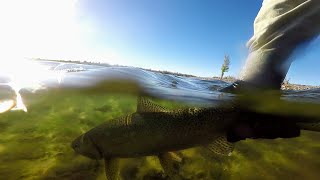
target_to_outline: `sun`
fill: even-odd
[[[27,58],[38,57],[46,58],[47,57],[59,59],[68,56],[68,52],[74,52],[81,51],[79,33],[79,26],[75,19],[75,8],[76,0],[30,0],[26,1],[16,0],[5,0],[0,2],[0,20],[1,24],[0,33],[0,47],[1,51],[0,56],[0,83],[10,85],[17,95],[15,105],[25,110],[21,96],[20,98],[19,90],[26,87],[35,89],[43,78],[53,75],[35,62],[30,62]],[[0,101],[0,106],[3,105],[1,112],[5,111],[7,106],[11,107],[12,103],[10,100]],[[1,105],[1,102],[6,103]]]
[[[71,47],[77,46],[78,41],[77,37],[79,33],[75,16],[76,9],[75,8],[76,0],[30,0],[26,1],[10,0],[0,2],[0,20],[1,24],[0,35],[1,42],[0,43],[0,47],[6,49],[5,55],[10,57],[13,55],[18,55],[22,57],[57,56],[61,56],[60,53],[66,52]]]

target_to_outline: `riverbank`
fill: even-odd
[[[305,90],[316,89],[320,88],[320,86],[303,85],[297,84],[292,84],[288,83],[290,84],[283,83],[281,87],[282,90]]]
[[[305,85],[299,84],[293,84],[291,83],[287,80],[286,80],[282,83],[281,88],[281,90],[299,90],[297,91],[306,90],[315,89],[320,88],[320,86]],[[236,81],[237,79],[235,77],[229,76],[225,76],[227,77],[222,78],[222,82],[223,81],[230,83],[232,83]],[[219,77],[215,77],[211,78],[207,78],[205,79],[212,80],[221,80]]]

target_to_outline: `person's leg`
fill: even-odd
[[[235,90],[237,86],[250,89],[254,87],[258,88],[279,89],[287,73],[291,63],[290,56],[292,53],[298,46],[311,40],[318,36],[320,32],[320,0],[264,0],[263,4],[254,22],[254,34],[247,44],[250,50],[250,53],[242,70],[239,77],[240,81],[229,87],[229,90]]]
[[[254,36],[249,40],[248,45],[250,49],[250,53],[244,66],[240,74],[239,81],[224,89],[222,91],[237,93],[246,91],[271,89],[280,90],[280,86],[288,71],[291,63],[290,56],[297,47],[312,40],[320,34],[320,0],[264,0],[263,4],[254,22]],[[294,124],[282,123],[282,121],[252,122],[243,121],[233,125],[228,132],[228,140],[234,142],[248,138],[264,138],[271,139],[279,137],[285,138],[296,137],[300,135],[300,127]],[[258,99],[265,98],[264,94]],[[242,112],[239,116],[243,116]],[[259,90],[258,93],[263,92]],[[278,98],[278,96],[273,97]]]

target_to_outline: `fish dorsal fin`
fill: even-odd
[[[216,154],[225,155],[226,155],[230,156],[234,148],[234,144],[230,142],[227,141],[227,137],[225,136],[219,136],[218,138],[211,143],[206,146],[210,151]]]
[[[139,97],[138,100],[137,107],[137,111],[138,113],[155,112],[168,112],[171,110],[168,110],[165,108],[150,101],[144,97]]]

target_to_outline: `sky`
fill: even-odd
[[[253,22],[262,4],[262,0],[246,0],[242,1],[236,0],[159,0],[155,1],[147,0],[30,0],[26,1],[12,0],[0,0],[0,21],[2,25],[0,31],[0,47],[2,51],[0,55],[1,60],[0,64],[15,64],[24,58],[38,58],[97,61],[125,65],[178,72],[207,77],[219,76],[222,63],[225,54],[229,55],[231,63],[230,70],[225,75],[237,76],[245,61],[248,51],[245,45],[253,33]],[[295,57],[295,61],[290,69],[287,77],[294,83],[319,85],[318,73],[320,49],[320,42],[319,38],[304,51]]]

